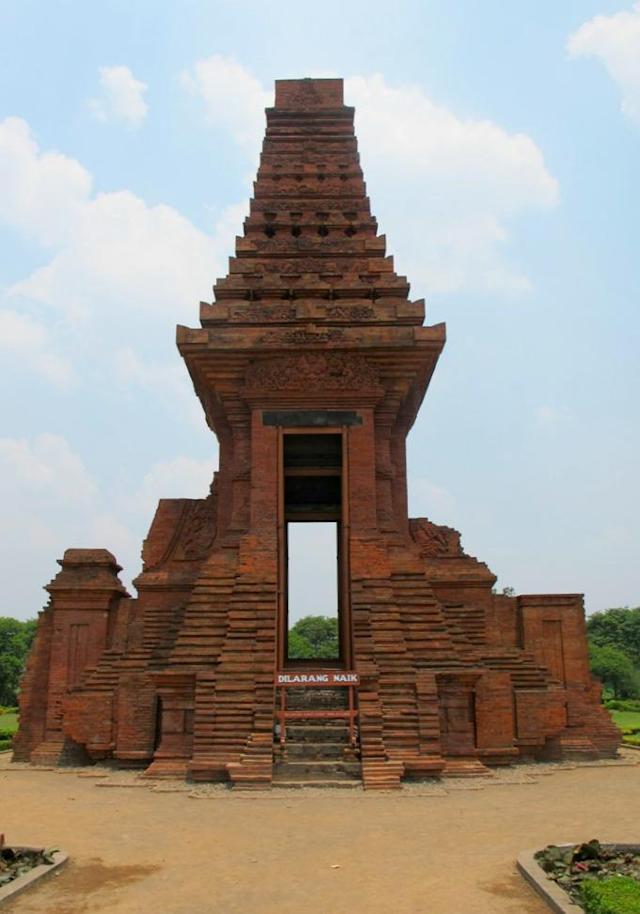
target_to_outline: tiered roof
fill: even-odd
[[[225,387],[232,373],[236,378],[258,354],[291,349],[369,350],[370,362],[379,373],[382,385],[391,393],[396,414],[402,400],[407,406],[410,426],[444,342],[444,325],[423,329],[424,301],[409,301],[409,282],[395,272],[393,258],[386,255],[386,239],[381,236],[367,196],[354,130],[354,109],[343,104],[343,81],[338,79],[277,80],[275,106],[266,110],[267,126],[250,212],[244,224],[244,235],[236,239],[236,255],[229,260],[229,274],[215,283],[213,304],[201,303],[200,318],[205,332],[179,328],[178,342],[203,402],[213,425],[210,394],[221,387],[219,372],[225,363]],[[225,412],[224,404],[218,403],[218,411]]]

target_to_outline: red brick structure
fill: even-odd
[[[344,106],[342,80],[278,80],[274,107],[267,110],[267,127],[252,206],[226,277],[216,283],[214,304],[201,304],[199,329],[177,328],[177,343],[220,449],[220,467],[205,500],[161,500],[143,548],[143,566],[133,600],[119,583],[116,560],[106,550],[68,550],[51,585],[21,692],[21,727],[15,743],[15,758],[52,762],[113,758],[160,776],[178,773],[199,780],[229,779],[237,786],[268,786],[273,779],[277,672],[298,666],[286,657],[286,535],[290,519],[330,518],[339,525],[340,658],[333,666],[357,672],[357,743],[350,757],[366,787],[398,787],[402,778],[438,773],[486,773],[486,766],[528,758],[614,755],[619,734],[600,705],[598,685],[589,674],[582,598],[578,595],[503,596],[492,593],[495,577],[486,566],[463,551],[457,531],[407,516],[405,443],[445,341],[445,325],[423,326],[424,302],[410,300],[408,280],[397,275],[370,211],[354,136],[352,108]]]

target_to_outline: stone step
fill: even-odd
[[[494,775],[478,758],[462,758],[447,758],[445,761],[445,766],[442,774],[447,777],[454,778],[477,777],[493,777]]]
[[[354,761],[350,762],[330,760],[302,760],[296,761],[277,762],[274,767],[274,774],[278,779],[295,781],[304,780],[330,780],[359,779],[361,775],[361,762]]]
[[[286,746],[286,754],[289,759],[309,759],[313,760],[318,759],[332,759],[337,761],[348,760],[347,754],[351,751],[345,742],[313,742],[307,741],[295,742],[287,739]]]
[[[330,780],[326,779],[316,780],[281,780],[275,775],[271,786],[276,789],[297,789],[310,788],[333,789],[355,789],[362,788],[362,783],[360,779],[346,780]]]
[[[286,688],[286,706],[288,710],[344,710],[348,708],[348,696],[346,688],[313,688],[304,689],[292,688]],[[276,712],[279,706],[279,701],[276,705]]]
[[[287,742],[303,742],[307,741],[315,743],[330,742],[336,743],[341,742],[347,746],[349,732],[348,727],[342,724],[332,722],[328,722],[323,724],[299,723],[289,723],[286,728]]]
[[[63,766],[82,765],[87,763],[86,754],[81,746],[79,746],[64,738],[51,738],[39,744],[31,753],[30,758],[31,764],[42,766]]]

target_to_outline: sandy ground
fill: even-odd
[[[589,839],[632,842],[640,839],[640,753],[627,752],[622,762],[597,766],[547,766],[512,769],[489,779],[412,785],[397,793],[365,793],[360,790],[243,792],[165,782],[152,786],[130,773],[93,769],[79,771],[34,769],[9,764],[9,755],[0,756],[0,829],[11,843],[62,847],[72,858],[61,874],[6,905],[7,914],[230,914],[537,914],[549,911],[518,876],[513,865],[518,851],[555,842]]]

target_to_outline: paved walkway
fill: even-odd
[[[0,828],[9,843],[60,846],[69,852],[72,860],[62,874],[7,905],[7,914],[277,914],[514,914],[546,914],[547,910],[515,872],[514,859],[520,850],[558,841],[600,840],[635,842],[639,840],[640,753],[627,752],[621,763],[598,767],[546,766],[512,769],[491,779],[413,785],[398,793],[381,794],[358,791],[281,791],[253,794],[212,787],[190,788],[178,783],[142,784],[134,774],[94,769],[77,771],[32,769],[9,764],[8,755],[0,756]]]

